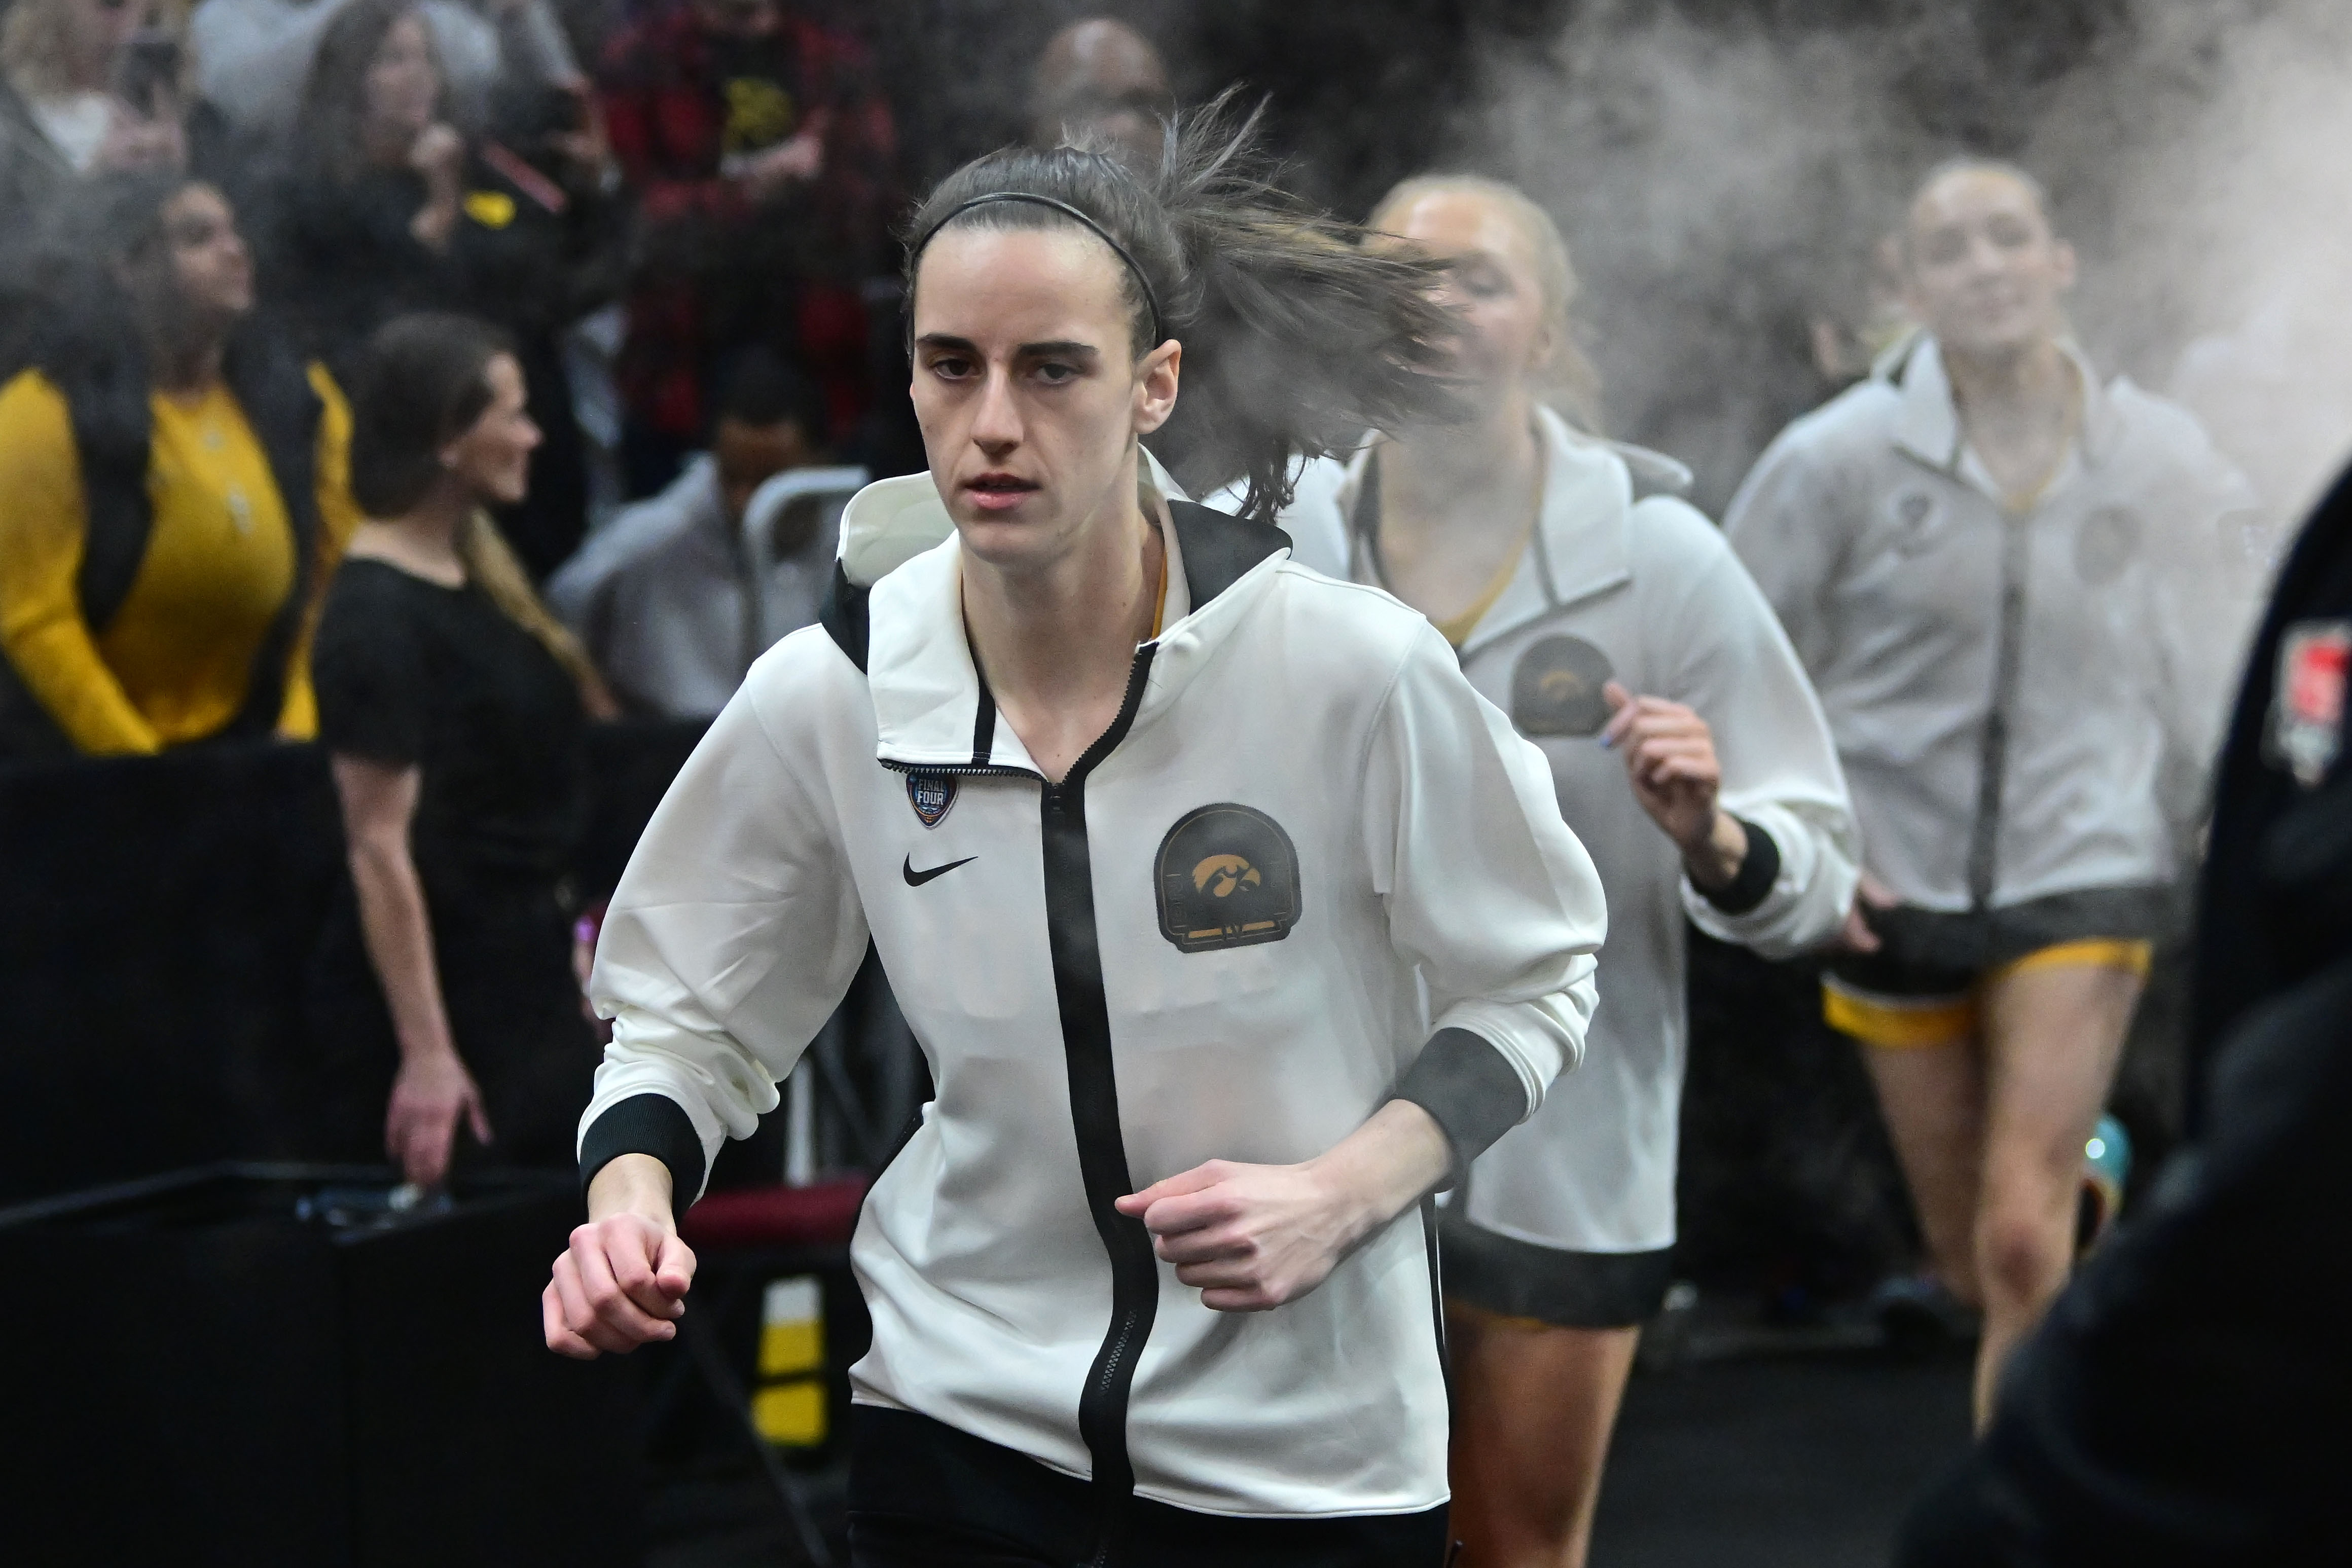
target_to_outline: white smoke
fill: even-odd
[[[2336,0],[2288,0],[2213,26],[2210,13],[2152,8],[2141,58],[2117,75],[2135,90],[2104,95],[2121,151],[2111,236],[2113,275],[2090,329],[2120,357],[2157,361],[2164,346],[2179,350],[2168,363],[2147,363],[2248,471],[2273,513],[2287,525],[2300,518],[2352,455],[2352,8]],[[2195,103],[2168,102],[2167,83],[2179,81],[2178,60],[2208,60]],[[2053,159],[2073,127],[2062,114],[2050,126]]]
[[[1700,473],[1701,503],[1718,508],[1761,444],[1832,388],[1811,367],[1806,317],[1865,289],[1869,245],[1922,144],[1896,110],[1893,83],[1906,56],[1882,29],[1787,34],[1704,27],[1642,7],[1604,4],[1586,10],[1545,50],[1494,49],[1484,61],[1485,121],[1469,131],[1465,162],[1511,178],[1559,220],[1585,287],[1577,311],[1602,380],[1610,430],[1667,448]]]
[[[1559,218],[1587,286],[1581,308],[1613,431],[1662,445],[1700,471],[1702,503],[1718,508],[1755,454],[1780,426],[1834,389],[1814,371],[1805,338],[1812,319],[1867,317],[1871,246],[1899,221],[1905,195],[1933,162],[1962,152],[2013,154],[2051,187],[2055,221],[2084,253],[2075,325],[2096,362],[2189,402],[2284,519],[2298,515],[2352,445],[2352,5],[2345,0],[2144,0],[2098,27],[2070,35],[2054,11],[2048,37],[1988,36],[1962,5],[1889,5],[1876,23],[1800,29],[1693,22],[1637,0],[1600,0],[1542,47],[1495,46],[1483,57],[1480,110],[1458,134],[1456,163],[1513,178]]]

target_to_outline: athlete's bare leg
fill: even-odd
[[[1982,1002],[1989,1066],[1983,1176],[1974,1248],[1985,1315],[1976,1377],[1975,1409],[1979,1428],[1990,1419],[2000,1375],[2010,1354],[2038,1322],[2071,1271],[2085,1147],[2112,1082],[2143,979],[2129,968],[2053,965],[1996,975],[1985,983]]]
[[[1960,1300],[1976,1305],[1981,1301],[1976,1251],[1986,1093],[1983,1053],[1974,1038],[1959,1037],[1941,1045],[1893,1048],[1864,1044],[1863,1051],[1917,1217],[1932,1268],[1944,1286]]]
[[[1557,1327],[1503,1318],[1471,1308],[1450,1305],[1446,1318],[1456,1406],[1451,1459],[1453,1534],[1465,1544],[1464,1568],[1580,1568],[1585,1563],[1603,1463],[1639,1337],[1638,1328],[1596,1330]]]

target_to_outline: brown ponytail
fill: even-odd
[[[1293,458],[1350,451],[1366,431],[1444,422],[1461,413],[1443,374],[1450,319],[1431,295],[1433,264],[1362,247],[1363,230],[1313,209],[1278,187],[1279,171],[1257,145],[1255,114],[1239,115],[1230,90],[1204,110],[1168,123],[1158,168],[1134,173],[1109,147],[1008,148],[965,165],[934,190],[906,226],[908,296],[912,299],[922,247],[944,225],[1021,229],[1080,224],[1059,207],[1073,208],[1122,252],[1137,354],[1154,349],[1153,322],[1184,344],[1182,392],[1170,422],[1150,439],[1153,451],[1195,493],[1246,479],[1245,514],[1268,520],[1289,499]],[[987,200],[1019,193],[1051,202]]]

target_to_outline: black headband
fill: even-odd
[[[924,233],[912,247],[912,256],[918,259],[937,234],[949,223],[979,206],[1002,202],[1024,203],[1050,208],[1068,216],[1088,229],[1112,249],[1132,275],[1145,297],[1150,315],[1151,346],[1156,348],[1167,337],[1158,296],[1147,274],[1127,248],[1098,222],[1076,205],[1052,196],[1016,191],[997,191],[973,197],[953,208]]]

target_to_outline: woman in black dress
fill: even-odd
[[[334,1117],[345,1151],[383,1104],[383,1147],[415,1184],[444,1180],[461,1122],[505,1164],[566,1164],[598,1056],[572,977],[562,877],[583,820],[583,723],[612,706],[581,649],[540,602],[483,508],[520,499],[539,433],[526,413],[522,373],[507,339],[487,324],[447,315],[415,315],[391,321],[370,342],[353,382],[352,492],[366,517],[327,596],[314,656],[322,741],[330,751],[348,841],[354,900],[328,936],[320,993],[323,1040],[335,1061]]]

